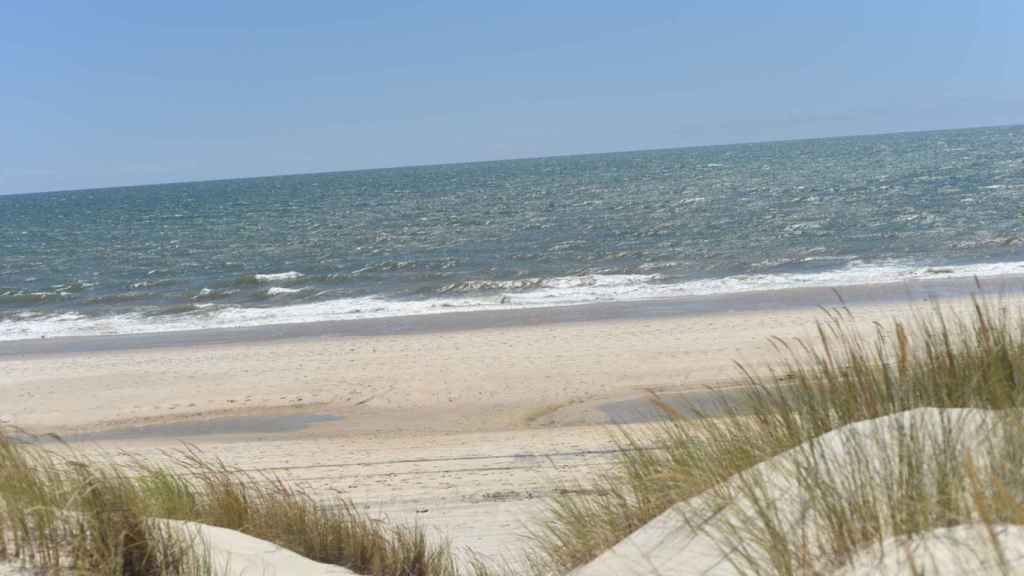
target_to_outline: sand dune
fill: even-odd
[[[879,484],[887,482],[886,474],[900,472],[888,464],[899,460],[902,432],[913,428],[924,446],[943,446],[952,441],[964,456],[984,454],[983,445],[993,430],[993,413],[985,410],[923,408],[844,426],[755,466],[705,494],[677,504],[584,567],[573,572],[571,576],[737,576],[746,572],[743,567],[772,565],[762,548],[746,539],[738,541],[733,531],[736,524],[755,523],[762,512],[748,495],[746,486],[757,486],[759,496],[772,503],[774,519],[780,529],[799,533],[808,545],[809,573],[829,573],[830,554],[815,558],[817,531],[826,521],[808,499],[799,482],[802,461],[826,462],[833,478],[851,477],[857,467],[867,467]],[[941,574],[1002,574],[1002,568],[982,525],[971,525],[933,531],[913,538],[888,537],[877,547],[865,549],[840,574],[910,574],[914,573]],[[1011,553],[1007,560],[1015,573],[1024,571],[1024,528],[1000,525],[995,532]]]
[[[209,563],[212,576],[285,576],[292,575],[315,576],[352,576],[353,572],[342,567],[315,562],[272,543],[261,540],[233,530],[191,522],[176,522],[163,520],[162,523],[181,533],[183,537],[196,542],[198,549],[203,550],[205,562]]]

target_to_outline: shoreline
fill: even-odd
[[[1005,275],[981,278],[944,278],[905,280],[887,283],[791,288],[705,295],[587,303],[499,310],[468,310],[388,317],[274,324],[251,326],[107,335],[74,336],[0,341],[0,363],[19,356],[139,350],[210,345],[269,342],[278,340],[439,333],[496,328],[507,328],[581,322],[688,317],[729,312],[746,312],[897,303],[919,303],[923,301],[961,298],[977,294],[993,298],[1024,293],[1024,275]]]

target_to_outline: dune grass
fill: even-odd
[[[70,459],[62,459],[51,453],[24,448],[15,443],[7,434],[0,433],[0,559],[19,561],[27,565],[60,571],[66,569],[82,573],[109,574],[205,574],[207,570],[202,560],[202,552],[159,526],[148,521],[143,512],[148,506],[147,494],[119,469],[92,466]]]
[[[938,528],[976,522],[989,526],[1024,522],[1024,480],[1019,472],[1024,464],[1024,428],[1019,410],[1024,392],[1024,321],[1001,305],[976,300],[969,312],[933,308],[919,313],[912,322],[877,325],[868,333],[857,330],[849,309],[826,310],[815,342],[775,342],[781,360],[759,374],[739,367],[749,389],[742,400],[722,403],[719,416],[685,420],[663,403],[668,419],[642,434],[618,432],[621,454],[616,468],[552,498],[545,516],[533,526],[531,560],[535,574],[562,574],[589,561],[677,503],[699,497],[709,514],[683,520],[734,552],[730,560],[741,574],[803,574],[838,568],[886,538],[916,535]],[[946,418],[930,431],[915,420],[888,430],[844,438],[840,451],[824,451],[814,440],[842,426],[923,407],[994,410],[983,444],[963,433],[962,424]],[[758,464],[786,452],[785,479],[804,496],[800,518],[788,517]],[[998,558],[998,539],[993,538],[990,552]]]
[[[431,542],[419,528],[389,526],[366,516],[348,501],[317,502],[301,489],[269,476],[258,476],[226,466],[191,449],[176,453],[171,466],[158,466],[139,461],[120,466],[77,460],[69,449],[53,451],[17,443],[8,435],[0,434],[0,558],[69,573],[121,575],[198,575],[212,572],[200,543],[184,541],[155,519],[192,521],[236,530],[277,544],[316,561],[343,566],[360,574],[390,576],[455,576],[460,573],[447,546]],[[476,575],[487,573],[482,564],[472,569]]]

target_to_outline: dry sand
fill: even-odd
[[[710,313],[677,317],[589,321],[395,335],[340,336],[83,353],[36,354],[0,360],[0,419],[31,431],[67,433],[215,418],[319,416],[341,417],[285,433],[253,429],[184,437],[208,453],[248,469],[267,470],[308,484],[324,499],[340,494],[395,520],[415,522],[489,556],[516,555],[527,520],[541,508],[543,497],[572,479],[585,477],[609,465],[612,456],[607,427],[608,405],[645,397],[647,389],[672,394],[709,387],[727,387],[737,384],[736,359],[756,367],[775,357],[768,336],[812,338],[821,311],[812,308]],[[173,427],[147,435],[144,428],[116,435],[84,437],[108,452],[122,448],[150,455],[179,442]],[[859,305],[853,309],[862,326],[911,313],[908,303]]]
[[[204,552],[203,560],[213,576],[249,576],[253,575],[268,576],[303,575],[312,576],[354,576],[353,572],[342,567],[315,562],[273,543],[258,539],[233,530],[190,522],[163,520],[161,524],[180,535],[186,542],[196,542]]]

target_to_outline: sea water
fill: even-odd
[[[840,286],[933,277],[984,276],[1024,273],[1024,127],[1003,127],[517,160],[0,196],[0,340],[71,335],[134,333],[687,296],[809,286]]]

